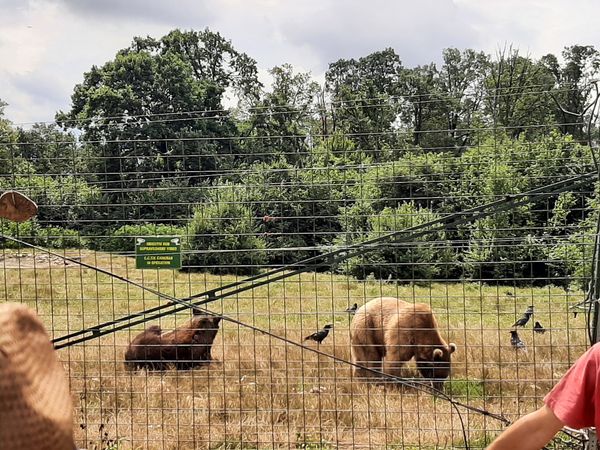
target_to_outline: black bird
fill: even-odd
[[[514,297],[514,293],[510,291],[505,291],[505,295],[510,297]]]
[[[329,331],[333,326],[332,324],[328,324],[324,326],[323,330],[318,331],[306,337],[304,340],[312,340],[318,343],[319,344],[328,336],[329,332]]]
[[[515,322],[512,326],[513,327],[522,327],[527,324],[533,314],[533,306],[529,306],[525,313],[523,313],[522,317]]]
[[[358,308],[358,304],[356,303],[354,303],[353,306],[350,307],[345,310],[345,312],[352,314],[355,314]]]
[[[516,330],[512,330],[510,331],[511,335],[511,344],[514,349],[519,350],[521,349],[525,351],[526,345],[520,338],[517,331]]]
[[[541,334],[545,333],[546,329],[543,327],[539,321],[536,321],[533,328],[534,331]]]

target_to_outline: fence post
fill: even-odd
[[[597,222],[597,226],[594,238],[594,246],[592,264],[592,270],[587,300],[593,304],[593,320],[590,321],[592,328],[590,335],[591,340],[590,345],[600,342],[600,306],[598,301],[600,290],[600,216]],[[593,427],[587,430],[588,440],[585,445],[585,450],[598,450],[598,443],[596,430]]]
[[[593,251],[591,277],[587,297],[588,302],[593,303],[593,319],[591,322],[592,329],[590,334],[591,338],[590,344],[592,345],[600,341],[600,307],[598,301],[600,289],[600,260],[599,256],[600,252],[600,215],[597,223],[596,232],[594,238],[594,249]]]
[[[597,437],[595,429],[591,428],[588,431],[587,435],[588,439],[584,447],[585,450],[597,450],[598,448],[598,444]]]

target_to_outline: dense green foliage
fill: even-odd
[[[239,193],[236,186],[225,185],[213,191],[212,198],[198,206],[188,227],[187,249],[184,266],[192,270],[212,271],[218,273],[256,274],[260,266],[266,262],[265,245],[264,239],[257,235],[257,221],[251,209],[238,197]]]
[[[120,227],[106,235],[99,234],[88,238],[88,246],[96,250],[111,252],[120,252],[133,253],[135,250],[135,238],[141,236],[179,236],[187,234],[185,228],[172,225],[156,223],[135,223],[137,224],[124,225]]]
[[[476,50],[443,49],[441,63],[408,68],[391,47],[356,59],[341,59],[330,64],[323,85],[287,64],[272,68],[270,88],[259,83],[257,63],[219,34],[209,31],[173,31],[161,38],[138,38],[102,66],[93,66],[74,89],[70,110],[57,112],[57,125],[36,124],[29,129],[17,128],[4,118],[0,101],[0,190],[18,188],[32,196],[41,207],[37,220],[20,226],[3,224],[5,234],[22,236],[33,242],[54,247],[85,246],[106,251],[131,252],[135,235],[183,235],[186,251],[184,263],[190,269],[250,274],[264,267],[295,262],[339,246],[350,245],[594,169],[587,136],[597,128],[589,121],[596,92],[591,82],[600,73],[600,55],[592,46],[567,46],[560,59],[551,54],[535,60],[509,48],[492,57]],[[417,239],[412,245],[380,245],[336,268],[357,277],[412,279],[472,277],[480,279],[567,280],[584,276],[596,215],[591,213],[597,203],[591,185],[580,192],[567,193]]]

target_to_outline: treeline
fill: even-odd
[[[572,176],[595,170],[589,145],[594,132],[600,55],[594,47],[577,45],[565,48],[560,58],[550,54],[536,60],[509,47],[493,56],[473,50],[445,49],[440,63],[408,68],[391,47],[357,59],[342,59],[330,64],[323,85],[286,64],[271,69],[272,83],[268,88],[259,82],[257,63],[220,35],[207,29],[199,32],[175,30],[160,39],[137,38],[105,65],[92,67],[73,91],[71,109],[56,113],[56,124],[37,124],[27,130],[13,125],[0,114],[0,190],[19,187],[43,206],[36,221],[19,225],[2,223],[2,232],[51,247],[86,247],[109,251],[132,251],[134,235],[175,234],[185,235],[187,268],[220,272],[253,273],[265,266],[284,264],[316,255],[335,246],[351,244]],[[406,279],[423,278],[553,278],[565,281],[582,276],[589,246],[587,234],[594,220],[592,186],[580,192],[569,193],[422,238],[412,246],[383,245],[343,264],[337,269],[358,277]]]

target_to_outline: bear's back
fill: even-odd
[[[438,338],[437,324],[429,305],[421,303],[412,303],[393,297],[380,297],[370,301],[357,310],[351,326],[354,329],[368,330],[374,342],[381,343],[385,342],[385,335],[397,331],[404,331],[414,335],[412,339],[422,343],[436,342]]]
[[[371,300],[357,310],[355,316],[368,316],[371,322],[371,325],[377,328],[386,328],[387,326],[394,325],[405,327],[430,328],[435,325],[431,309],[428,304],[418,303],[412,303],[393,297],[382,297]]]

